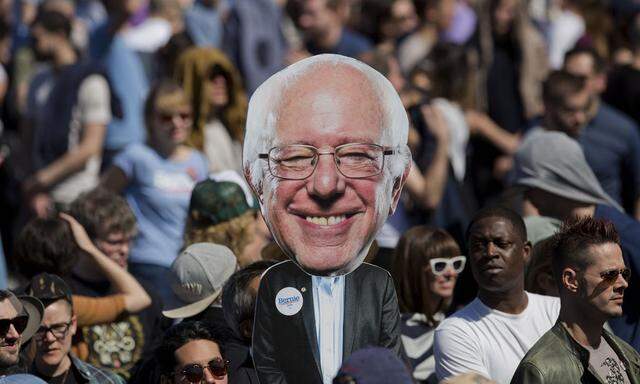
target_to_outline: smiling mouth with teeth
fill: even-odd
[[[306,217],[306,221],[310,222],[317,225],[327,226],[334,225],[338,224],[345,220],[346,220],[347,216],[345,215],[340,215],[340,216],[318,217],[312,217],[308,216]]]

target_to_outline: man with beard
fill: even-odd
[[[524,272],[531,250],[531,245],[527,240],[526,228],[522,219],[518,214],[505,208],[497,207],[480,210],[471,221],[466,234],[468,250],[473,275],[478,285],[478,298],[442,322],[435,332],[434,351],[436,363],[436,374],[440,380],[463,373],[476,372],[500,383],[509,382],[520,360],[534,343],[554,325],[559,311],[559,301],[555,298],[529,293],[524,290]]]
[[[27,368],[24,365],[20,355],[21,347],[31,338],[38,328],[42,319],[44,310],[42,305],[38,300],[33,297],[23,296],[18,299],[11,291],[5,290],[0,290],[0,377],[7,375],[26,372]]]

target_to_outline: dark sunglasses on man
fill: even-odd
[[[17,333],[22,334],[26,328],[28,323],[29,317],[25,315],[21,315],[10,319],[0,319],[0,337],[5,338],[12,324]]]
[[[631,273],[630,268],[623,268],[621,269],[616,269],[610,270],[600,273],[600,277],[609,284],[613,284],[618,280],[618,275],[622,275],[623,279],[628,283],[630,279]]]
[[[184,376],[189,383],[201,383],[205,378],[205,374],[204,370],[208,368],[212,375],[217,378],[221,378],[227,375],[227,371],[229,362],[220,358],[215,358],[207,363],[204,367],[199,364],[188,364],[182,367],[179,371],[180,374]]]

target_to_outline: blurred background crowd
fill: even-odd
[[[30,287],[33,296],[43,275],[57,290],[43,293],[43,301],[63,298],[72,304],[78,326],[69,342],[74,357],[133,382],[154,382],[150,372],[160,372],[164,356],[190,331],[223,345],[233,379],[252,369],[249,352],[254,301],[261,272],[284,257],[273,241],[242,175],[241,154],[248,99],[264,80],[284,67],[310,55],[334,53],[361,59],[389,78],[402,99],[410,119],[409,143],[414,161],[399,207],[378,235],[367,260],[393,272],[403,316],[403,339],[418,381],[434,380],[431,345],[425,339],[446,315],[475,298],[477,286],[466,264],[465,230],[478,208],[497,204],[511,208],[525,218],[529,240],[537,244],[527,271],[527,290],[554,296],[544,239],[579,209],[617,223],[626,255],[640,255],[637,221],[640,207],[640,2],[627,0],[0,0],[0,281],[0,288]],[[193,318],[195,329],[165,330],[177,318]],[[538,136],[545,131],[563,131],[563,138]],[[219,325],[223,331],[203,329],[198,321]],[[35,341],[57,336],[46,330]],[[634,275],[640,261],[630,256]]]

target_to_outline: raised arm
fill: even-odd
[[[129,273],[115,262],[105,255],[93,244],[82,225],[71,216],[61,212],[60,217],[68,222],[70,226],[77,244],[82,250],[86,252],[103,272],[105,276],[113,286],[116,292],[124,295],[125,308],[129,312],[135,313],[142,310],[151,305],[151,298],[137,280]]]

